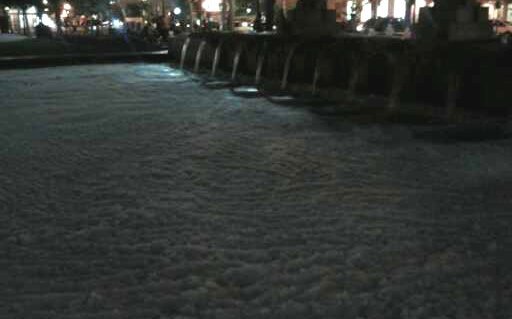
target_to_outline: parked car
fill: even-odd
[[[377,18],[373,18],[365,22],[360,30],[365,34],[371,34],[372,30],[378,34],[386,34],[390,29],[393,35],[397,35],[401,34],[405,31],[406,27],[404,19],[387,17],[385,18],[379,17]]]

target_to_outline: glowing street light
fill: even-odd
[[[44,0],[42,1],[43,5],[48,5],[48,0]]]
[[[221,10],[220,6],[221,4],[221,0],[204,0],[202,4],[202,7],[205,11],[210,12],[220,12]]]
[[[173,10],[173,13],[176,15],[180,15],[182,12],[181,8],[177,7]]]
[[[68,3],[64,3],[63,8],[65,10],[70,11],[72,8],[70,4]]]
[[[6,6],[5,8],[4,6],[4,10],[8,12],[10,11],[10,7]]]

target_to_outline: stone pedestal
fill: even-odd
[[[427,7],[421,8],[418,23],[416,27],[418,38],[431,39],[439,38],[451,41],[477,40],[488,39],[492,37],[492,29],[488,21],[488,9],[479,6],[470,1],[463,5],[459,5],[446,16],[446,12],[441,12],[434,6],[433,8]]]
[[[450,25],[449,34],[449,40],[470,40],[487,39],[492,37],[492,28],[488,21],[488,8],[485,8],[468,4],[457,9],[455,22]]]
[[[325,0],[299,0],[295,8],[287,12],[286,16],[285,27],[281,29],[287,33],[294,35],[318,36],[327,35],[332,35],[336,33],[340,30],[340,26],[336,21],[336,11],[327,9]]]

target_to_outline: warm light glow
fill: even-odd
[[[248,27],[249,26],[248,22],[245,22],[245,21],[241,23],[241,26],[244,27]]]
[[[377,16],[380,17],[388,17],[388,14],[389,4],[388,0],[381,0],[379,5],[377,9]]]
[[[72,8],[70,4],[68,3],[64,3],[63,8],[65,10],[66,10],[70,11]]]
[[[489,2],[484,4],[483,3],[482,7],[487,8],[488,8],[488,15],[489,19],[497,19],[498,17],[498,11],[495,6],[494,3]]]
[[[346,7],[347,16],[350,17],[352,16],[352,11],[353,1],[347,1],[347,9]]]
[[[202,7],[205,11],[210,12],[220,12],[221,10],[220,8],[221,0],[203,0]]]
[[[181,8],[177,7],[173,10],[173,13],[176,15],[180,15],[182,11]]]
[[[416,0],[415,4],[415,8],[414,13],[415,11],[415,16],[417,17],[419,16],[419,12],[421,8],[427,6],[427,4],[425,0]]]
[[[113,18],[112,23],[113,28],[118,29],[122,28],[123,26],[123,22],[118,19],[114,19]]]
[[[247,14],[249,14],[253,11],[252,10],[251,8],[247,8],[246,11]]]
[[[43,5],[47,5],[48,4],[48,0],[44,0],[42,1]]]
[[[361,22],[365,22],[372,18],[371,2],[367,2],[363,4],[363,8],[362,8],[360,20]]]
[[[10,7],[7,6],[5,7],[4,8],[5,11],[10,11]]]
[[[394,17],[396,18],[400,18],[404,19],[405,18],[406,8],[406,1],[404,0],[395,0],[394,7]]]
[[[47,26],[53,29],[56,29],[57,26],[56,25],[53,19],[52,19],[47,15],[49,14],[43,14],[41,20],[42,23]]]
[[[26,10],[27,15],[28,14],[36,14],[37,12],[37,10],[35,6],[33,6],[29,8]]]

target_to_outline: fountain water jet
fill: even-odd
[[[261,80],[261,75],[267,51],[268,45],[266,40],[263,44],[262,52],[261,50],[259,57],[258,55],[257,65],[255,77],[255,85],[257,86],[260,84]]]
[[[282,80],[281,83],[281,90],[285,90],[287,86],[288,82],[288,78],[291,66],[291,63],[296,50],[299,44],[298,43],[294,43],[290,49],[287,56],[285,63]]]
[[[188,36],[184,43],[182,49],[181,53],[180,68],[181,69],[183,70],[185,65],[186,59],[186,55],[188,50],[189,44],[190,46],[191,38],[189,37]]]
[[[318,94],[317,93],[318,82],[321,74],[320,73],[320,63],[325,51],[325,49],[323,49],[318,55],[316,59],[314,73],[313,77],[312,90],[312,94],[314,95]]]
[[[236,81],[236,77],[239,65],[240,59],[242,52],[243,48],[242,44],[239,44],[236,51],[233,62],[233,67],[231,79],[233,83],[234,82]]]
[[[395,110],[399,105],[400,101],[400,95],[403,89],[406,80],[409,73],[409,68],[407,64],[399,65],[402,59],[397,59],[397,57],[392,57],[391,61],[395,72],[393,76],[393,80],[388,103],[388,109],[391,111]]]
[[[234,94],[246,97],[255,97],[260,96],[260,90],[257,88],[261,81],[261,75],[268,46],[267,41],[264,41],[263,46],[258,55],[257,59],[257,63],[254,81],[254,85],[235,87],[231,89]]]
[[[212,78],[215,77],[220,59],[221,51],[223,43],[222,39],[217,46],[215,50],[214,57],[212,65],[211,76]]]
[[[195,60],[194,73],[198,73],[200,66],[201,58],[205,47],[207,43],[206,40],[202,40],[197,51]]]

